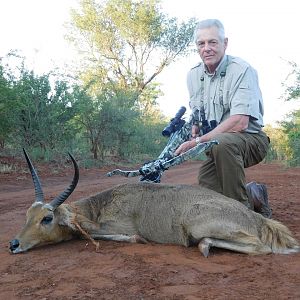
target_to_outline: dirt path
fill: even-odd
[[[81,240],[66,242],[57,245],[47,246],[18,255],[11,255],[8,251],[8,243],[20,229],[25,219],[25,212],[32,202],[34,192],[29,174],[0,174],[0,299],[171,299],[300,299],[300,254],[286,256],[282,255],[251,256],[215,249],[209,258],[202,257],[196,248],[185,248],[180,246],[151,244],[145,245],[100,241],[101,253],[96,253],[93,246]],[[247,169],[247,177],[249,181],[254,180],[267,184],[274,218],[288,226],[300,241],[300,169],[285,169],[277,165],[261,165]],[[72,201],[120,183],[138,180],[119,177],[106,178],[105,173],[112,168],[97,170],[82,170],[79,185],[68,201]],[[61,192],[70,182],[72,175],[71,170],[50,176],[45,166],[39,173],[42,181],[47,200]],[[200,164],[189,162],[164,173],[163,182],[172,183],[196,184],[197,171]]]

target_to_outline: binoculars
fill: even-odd
[[[211,131],[216,127],[217,127],[218,124],[216,120],[211,120],[208,124],[208,121],[206,120],[202,120],[202,129],[203,135]]]

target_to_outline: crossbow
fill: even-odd
[[[170,122],[166,128],[162,131],[162,135],[169,137],[168,143],[156,160],[145,163],[142,167],[137,170],[124,170],[116,169],[108,173],[107,176],[120,175],[126,177],[130,177],[141,176],[140,181],[148,181],[156,183],[159,183],[163,172],[173,166],[178,165],[185,161],[195,157],[201,153],[206,151],[214,145],[218,144],[218,140],[214,140],[198,144],[194,147],[183,153],[177,156],[174,155],[176,149],[184,142],[191,139],[192,125],[195,124],[195,118],[193,114],[188,123],[181,119],[187,108],[183,107],[182,106],[175,116]]]
[[[158,183],[163,172],[173,166],[178,165],[185,161],[195,157],[201,153],[206,151],[214,145],[218,144],[218,140],[213,140],[211,141],[197,144],[196,146],[181,154],[170,159],[161,158],[144,164],[140,169],[136,170],[126,170],[116,169],[106,174],[110,177],[114,175],[120,175],[125,177],[129,177],[142,176],[141,181],[150,181]]]

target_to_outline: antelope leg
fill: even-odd
[[[140,243],[144,244],[148,243],[144,238],[138,235],[131,235],[131,236],[120,234],[115,234],[111,235],[105,234],[97,234],[95,233],[90,235],[95,239],[107,240],[114,241],[126,242],[133,243]]]
[[[255,255],[256,254],[267,254],[272,252],[270,247],[260,244],[252,244],[241,241],[231,241],[219,239],[211,238],[204,238],[199,242],[198,247],[201,253],[206,257],[208,257],[210,248],[213,247],[221,248],[230,250],[232,251]]]

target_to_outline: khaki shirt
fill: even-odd
[[[205,114],[207,121],[216,120],[219,124],[230,116],[240,114],[250,116],[248,128],[244,131],[248,132],[257,133],[263,126],[263,100],[259,86],[257,72],[245,61],[237,57],[225,55],[216,70],[214,74],[209,74],[202,62],[190,70],[187,76],[187,82],[190,98],[190,106],[193,112],[200,111],[201,107],[204,107]]]

